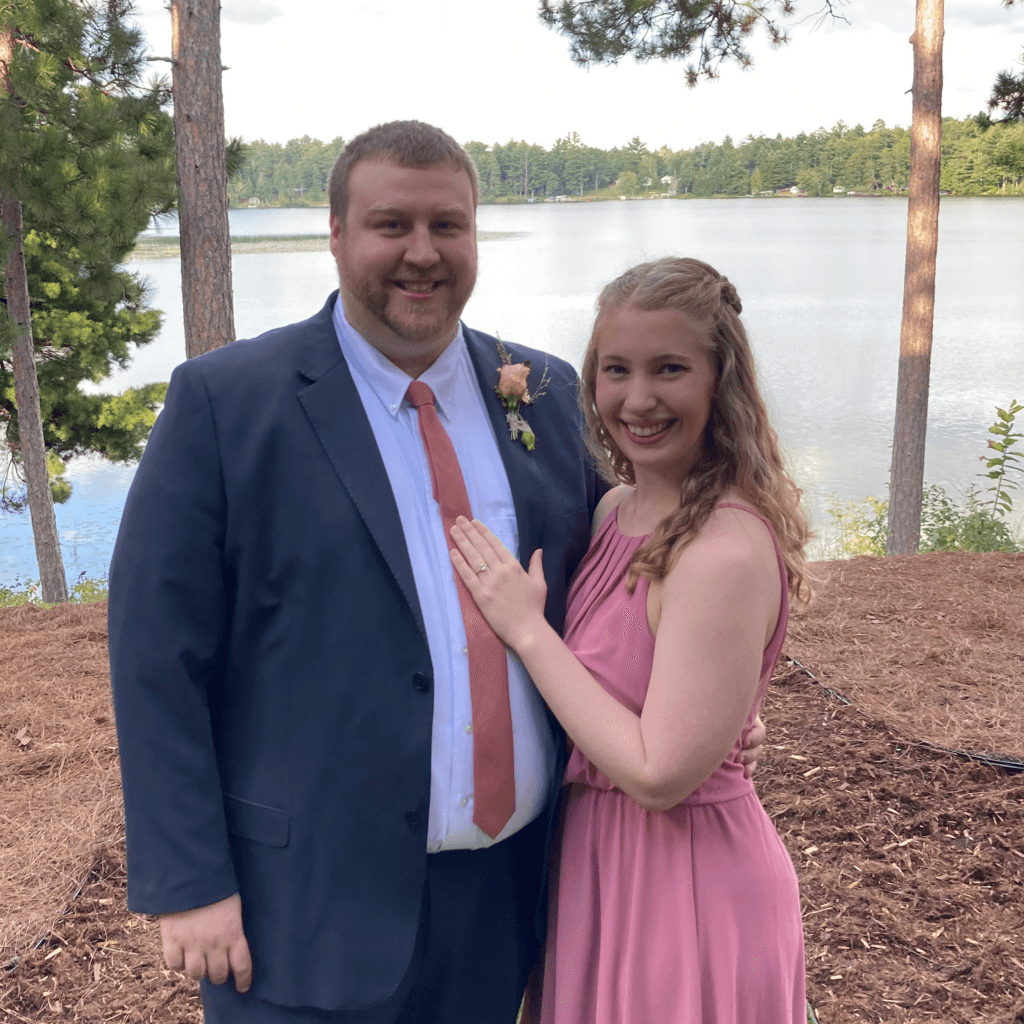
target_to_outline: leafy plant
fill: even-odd
[[[860,502],[840,501],[833,493],[826,502],[826,509],[838,533],[838,537],[829,545],[826,555],[831,558],[849,558],[864,555],[884,556],[886,546],[888,500],[869,496]]]
[[[44,607],[53,607],[38,600],[40,589],[39,581],[29,580],[23,581],[16,576],[12,586],[0,586],[0,608],[23,606],[31,603]],[[88,579],[84,571],[69,589],[69,602],[83,604],[106,600],[108,595],[108,582],[105,576],[98,579]]]
[[[922,531],[919,552],[947,551],[984,552],[1002,551],[1013,552],[1020,550],[1007,524],[988,505],[983,504],[976,488],[970,486],[964,496],[966,505],[954,505],[944,490],[936,484],[927,489],[922,507]]]
[[[996,481],[995,486],[988,489],[993,493],[992,512],[1004,516],[1012,511],[1012,499],[1006,491],[1007,488],[1017,489],[1018,485],[1015,481],[1006,479],[1006,473],[1010,470],[1024,473],[1024,468],[1014,464],[1022,459],[1021,453],[1011,449],[1024,434],[1012,432],[1016,415],[1024,409],[1012,398],[1008,410],[997,407],[998,419],[987,431],[1002,439],[998,441],[988,440],[988,448],[999,453],[995,457],[980,456],[981,461],[985,462],[988,470],[985,476]]]

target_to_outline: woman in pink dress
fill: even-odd
[[[564,642],[544,620],[545,585],[539,551],[533,553],[528,574],[484,525],[460,518],[451,559],[496,633],[516,652],[574,745],[565,773],[560,834],[552,859],[548,932],[542,965],[526,994],[525,1024],[805,1024],[804,949],[798,881],[791,861],[737,755],[761,706],[786,630],[789,600],[809,597],[803,548],[809,535],[760,395],[736,289],[712,267],[694,259],[669,258],[635,267],[604,288],[582,372],[581,400],[592,452],[615,487],[603,498],[594,515],[592,544],[570,591]]]

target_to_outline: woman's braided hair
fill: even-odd
[[[641,576],[653,581],[664,579],[681,550],[695,538],[720,498],[733,486],[771,523],[783,555],[791,595],[802,604],[811,596],[804,549],[810,534],[800,507],[800,491],[784,469],[776,432],[771,428],[757,384],[754,361],[740,316],[742,305],[734,285],[711,266],[697,259],[670,257],[633,267],[606,286],[599,297],[597,315],[582,367],[580,397],[589,450],[603,476],[612,483],[635,485],[634,467],[615,444],[601,420],[596,407],[598,340],[602,319],[610,309],[628,306],[644,311],[673,310],[683,313],[708,337],[709,353],[715,374],[715,384],[702,452],[682,485],[679,507],[659,523],[653,535],[634,552],[626,582],[631,593]]]

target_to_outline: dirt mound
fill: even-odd
[[[822,1024],[859,1023],[1024,1024],[1024,775],[941,749],[969,750],[1024,760],[1021,700],[1024,681],[1024,556],[942,554],[903,559],[863,558],[814,566],[823,579],[813,608],[794,617],[784,660],[764,702],[769,741],[755,778],[757,789],[797,868],[804,916],[808,997]],[[0,611],[0,777],[4,793],[0,868],[4,897],[0,912],[0,965],[17,957],[0,976],[0,1021],[201,1022],[197,985],[161,967],[156,922],[129,914],[124,905],[124,844],[105,646],[105,605],[42,610],[31,608]]]

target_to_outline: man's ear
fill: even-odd
[[[329,215],[330,237],[330,249],[335,258],[338,258],[338,248],[344,233],[344,222],[335,217],[333,212]]]

